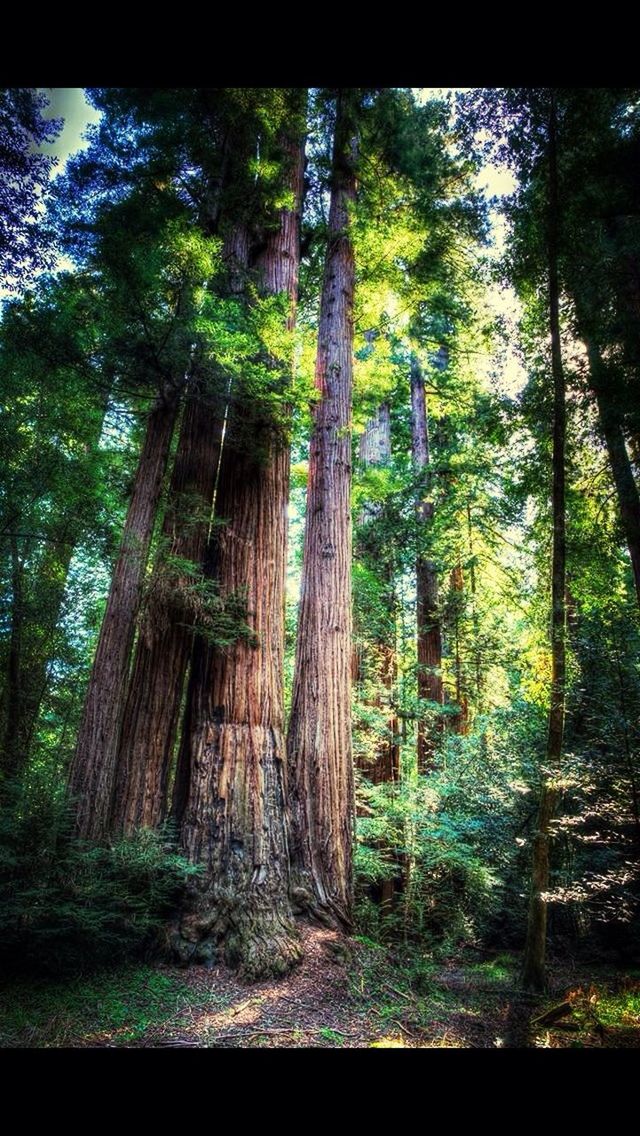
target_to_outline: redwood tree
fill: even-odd
[[[284,368],[273,358],[264,359],[268,384],[280,398],[280,413],[255,391],[252,397],[242,380],[233,391],[216,495],[216,517],[211,562],[222,596],[241,595],[251,636],[240,637],[226,648],[198,643],[189,687],[177,789],[176,811],[184,854],[205,869],[192,885],[186,911],[174,936],[174,946],[183,957],[208,957],[221,945],[225,958],[252,978],[285,971],[301,957],[289,901],[289,857],[286,809],[283,670],[284,656],[284,606],[289,478],[288,412],[286,403],[291,374],[292,355]],[[290,93],[290,118],[282,148],[284,177],[293,204],[278,211],[277,225],[267,224],[254,267],[261,294],[287,297],[287,328],[293,329],[297,293],[303,162],[302,129],[303,101],[301,90]]]
[[[117,779],[112,826],[115,831],[132,832],[138,825],[154,828],[166,817],[169,776],[185,679],[193,644],[194,607],[193,582],[199,575],[204,558],[219,458],[225,407],[225,392],[219,388],[223,378],[216,376],[213,382],[191,392],[184,411],[172,474],[161,540],[131,671],[119,745]],[[236,293],[243,288],[248,254],[246,225],[232,224],[222,247],[229,293]]]
[[[125,707],[128,671],[142,589],[143,578],[178,406],[176,396],[167,399],[159,398],[149,415],[121,544],[114,570],[92,669],[69,780],[69,789],[75,801],[77,831],[84,839],[101,840],[108,833],[115,779],[118,741]]]
[[[350,215],[356,199],[356,140],[359,91],[342,88],[337,94],[331,180],[331,199],[321,300],[315,382],[319,398],[313,409],[304,545],[293,695],[288,737],[292,837],[291,854],[295,903],[349,927],[351,921],[352,889],[353,780],[351,734],[351,419],[353,324],[355,268]]]
[[[166,814],[168,780],[186,671],[191,651],[193,614],[188,599],[190,576],[185,574],[185,561],[197,573],[203,559],[218,461],[222,422],[222,412],[192,395],[185,406],[171,482],[170,495],[162,531],[163,542],[150,586],[130,677],[120,740],[116,789],[112,827],[130,834],[137,826],[156,827]],[[178,558],[178,568],[171,569],[172,558]]]

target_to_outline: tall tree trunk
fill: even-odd
[[[84,839],[99,841],[107,835],[115,785],[117,751],[126,698],[128,673],[145,568],[172,437],[178,402],[175,398],[170,401],[158,401],[149,415],[118,557],[115,566],[88,687],[76,749],[70,772],[69,790],[75,800],[77,833]]]
[[[168,505],[162,529],[162,542],[149,591],[150,598],[136,646],[135,658],[128,684],[128,694],[120,738],[112,828],[129,834],[138,826],[155,827],[166,817],[168,784],[185,681],[193,646],[194,613],[185,595],[190,581],[180,570],[167,576],[167,557],[190,562],[197,571],[203,564],[220,453],[227,392],[194,391],[185,406],[171,480]],[[248,235],[245,223],[232,225],[222,243],[228,294],[238,294],[245,285],[248,257]]]
[[[417,685],[419,698],[441,706],[443,702],[442,663],[442,641],[438,595],[438,582],[435,564],[419,552],[416,564],[417,642]],[[423,375],[417,357],[413,354],[411,362],[411,398],[412,452],[415,471],[419,479],[420,494],[416,509],[419,549],[433,520],[434,510],[433,502],[427,499],[429,491],[428,479],[430,458],[426,399]],[[437,732],[442,730],[442,716],[439,712],[432,729],[426,724],[422,712],[418,720],[417,749],[418,770],[422,773],[428,773],[433,769]]]
[[[553,520],[551,644],[552,656],[552,680],[546,760],[551,770],[557,770],[562,756],[564,729],[566,683],[566,556],[565,465],[566,420],[565,389],[561,347],[559,304],[558,256],[560,212],[558,182],[556,100],[552,93],[549,123],[548,146],[549,177],[548,186],[548,232],[547,237],[550,340],[554,398],[553,403],[553,443],[552,510]],[[542,786],[536,833],[533,844],[532,877],[522,980],[525,990],[542,991],[545,987],[545,967],[547,908],[545,894],[549,885],[549,851],[550,825],[555,813],[559,794],[552,782],[545,780]]]
[[[186,593],[192,580],[181,567],[171,570],[171,557],[191,563],[195,572],[201,567],[209,528],[211,508],[219,458],[223,411],[195,393],[185,407],[171,481],[169,500],[162,531],[162,544],[149,588],[149,597],[136,647],[120,739],[112,829],[130,834],[137,826],[156,827],[166,815],[168,781],[186,672],[192,648],[194,611]]]
[[[356,197],[355,148],[357,97],[355,90],[341,89],[337,97],[330,210],[321,302],[315,381],[320,400],[314,405],[294,683],[288,741],[292,825],[291,854],[295,903],[349,927],[351,923],[352,894],[353,782],[351,734],[351,401],[355,268],[349,214]]]
[[[289,854],[286,809],[283,666],[289,466],[288,423],[275,422],[270,408],[248,403],[240,387],[231,410],[216,496],[216,516],[223,523],[215,532],[214,564],[222,596],[245,593],[246,619],[254,637],[239,639],[227,648],[200,646],[189,693],[178,794],[181,798],[181,846],[191,861],[205,868],[191,889],[187,911],[174,938],[174,946],[183,957],[207,958],[221,946],[225,958],[252,979],[285,972],[302,956],[289,901]],[[289,188],[293,191],[295,208],[281,211],[279,228],[268,235],[256,268],[263,294],[288,296],[289,303],[288,329],[293,330],[298,281],[300,216],[303,174],[303,147],[299,135],[286,146]],[[283,376],[283,394],[291,382],[289,370]],[[295,100],[299,114],[301,99],[299,91]],[[189,777],[183,777],[188,758]]]

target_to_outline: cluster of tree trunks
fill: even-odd
[[[146,588],[142,586],[180,399],[158,401],[149,418],[122,541],[111,584],[69,782],[79,835],[95,842],[160,824],[169,811],[170,778],[183,698],[185,702],[171,811],[183,853],[201,867],[170,937],[174,951],[183,958],[207,958],[219,950],[251,976],[284,971],[301,956],[290,901],[348,927],[351,920],[353,790],[351,762],[349,657],[351,628],[350,439],[354,266],[349,211],[354,201],[358,92],[341,90],[337,95],[329,229],[321,304],[314,416],[294,706],[290,721],[288,779],[283,697],[284,609],[289,461],[287,413],[273,411],[237,379],[225,405],[193,386],[187,390],[155,565]],[[293,131],[280,139],[282,168],[291,203],[267,219],[260,239],[220,210],[218,223],[227,233],[230,289],[240,293],[250,278],[262,296],[287,296],[287,328],[292,331],[297,297],[303,169],[302,91],[291,93]],[[222,602],[230,598],[243,608],[243,631],[225,647],[199,633],[189,610],[191,567],[216,585]],[[266,358],[285,397],[292,366]]]

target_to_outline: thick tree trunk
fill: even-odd
[[[162,545],[149,589],[149,598],[136,647],[120,740],[112,830],[130,833],[138,826],[155,828],[166,816],[168,782],[184,684],[193,642],[194,610],[185,594],[191,580],[179,569],[171,570],[171,558],[189,562],[198,572],[204,557],[220,449],[224,408],[212,405],[206,395],[193,394],[185,408],[172,475],[168,505],[162,529]]]
[[[208,537],[227,398],[226,391],[195,391],[191,394],[184,411],[170,485],[168,503],[162,531],[162,542],[149,591],[149,600],[136,646],[119,746],[115,797],[111,828],[129,834],[138,826],[155,827],[166,817],[169,778],[186,675],[193,647],[194,612],[185,595],[190,580],[178,570],[167,574],[167,557],[190,562],[197,571],[202,566]],[[223,242],[223,259],[226,270],[226,289],[229,294],[239,294],[245,286],[250,241],[245,223],[231,225]]]
[[[314,405],[294,683],[288,739],[292,829],[291,848],[295,903],[350,927],[352,902],[353,777],[351,735],[351,411],[354,289],[355,273],[349,214],[356,197],[355,140],[356,99],[354,90],[340,90],[337,100],[328,237],[320,310],[320,320],[315,380],[320,400]]]
[[[564,729],[566,678],[566,546],[565,477],[566,412],[564,374],[562,362],[559,305],[558,250],[560,212],[559,207],[555,98],[552,94],[548,141],[549,171],[548,209],[548,251],[549,313],[554,400],[553,405],[553,441],[552,510],[553,519],[551,645],[552,655],[552,680],[546,760],[551,770],[557,770],[562,756]],[[522,980],[525,990],[542,991],[545,986],[545,964],[547,907],[545,895],[549,885],[549,861],[548,850],[550,825],[555,813],[559,793],[551,782],[544,781],[542,788],[536,835],[534,841],[530,898]]]
[[[438,593],[438,582],[435,564],[419,552],[416,564],[417,642],[417,685],[419,698],[441,706],[443,702],[442,661],[442,641]],[[428,498],[429,446],[427,408],[423,375],[417,358],[413,356],[411,361],[412,451],[415,472],[420,480],[420,495],[416,509],[419,546],[423,543],[434,516],[434,505]],[[433,770],[438,733],[442,730],[442,715],[437,711],[433,727],[429,726],[421,713],[418,720],[417,749],[418,770],[423,774]]]
[[[77,833],[85,839],[99,841],[107,835],[114,791],[118,742],[125,704],[129,666],[142,590],[142,583],[177,411],[177,399],[170,402],[158,402],[149,415],[121,545],[114,571],[89,683],[76,749],[70,772],[69,790],[75,800]]]
[[[244,595],[252,639],[240,638],[226,649],[199,645],[190,686],[176,799],[180,815],[182,848],[191,861],[205,868],[191,889],[188,908],[172,941],[181,957],[208,958],[221,947],[226,960],[252,979],[285,972],[302,956],[289,901],[289,854],[286,809],[283,666],[284,662],[284,619],[289,471],[288,423],[276,423],[269,409],[247,403],[239,387],[230,415],[216,496],[216,516],[223,524],[215,531],[213,563],[222,595]],[[303,148],[299,137],[285,148],[295,208],[281,211],[279,229],[269,234],[256,267],[261,290],[268,295],[286,294],[289,301],[288,329],[293,329],[297,292],[303,164]],[[288,371],[282,376],[284,393],[291,379]]]

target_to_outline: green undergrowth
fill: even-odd
[[[100,967],[147,959],[158,949],[166,923],[178,908],[186,885],[197,869],[175,853],[171,830],[156,832],[143,829],[108,846],[92,845],[74,837],[72,806],[62,793],[51,798],[46,783],[6,786],[7,798],[0,808],[0,969],[7,973],[56,977],[77,975]]]
[[[350,990],[352,998],[371,1014],[383,1032],[383,1041],[371,1042],[378,1047],[417,1045],[444,1045],[464,1046],[470,1044],[469,1035],[486,1021],[488,1031],[499,1007],[508,999],[517,980],[518,961],[515,956],[504,954],[479,961],[475,952],[447,958],[438,953],[424,953],[410,947],[390,949],[362,936],[358,941],[357,966],[352,970]]]
[[[125,1045],[142,1037],[150,1027],[167,1027],[169,1031],[179,1026],[182,1019],[190,1016],[194,1009],[204,1010],[220,1003],[221,999],[205,987],[195,987],[159,969],[140,964],[97,973],[91,976],[50,982],[44,979],[36,981],[20,980],[0,989],[0,1045],[5,1048],[24,1047],[34,1048],[61,1047],[68,1045]]]

